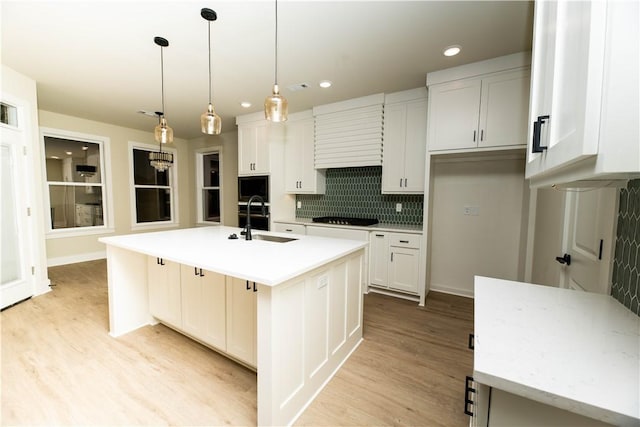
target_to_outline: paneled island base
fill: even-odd
[[[138,328],[160,322],[257,371],[257,425],[289,425],[294,422],[362,341],[363,307],[362,293],[364,250],[363,242],[346,241],[348,248],[343,243],[321,262],[317,245],[329,247],[334,239],[301,236],[288,250],[299,250],[310,244],[317,248],[306,256],[306,267],[296,267],[295,271],[301,273],[275,284],[278,279],[265,277],[265,284],[254,280],[260,273],[229,275],[214,263],[190,262],[168,253],[162,258],[158,252],[157,237],[162,234],[175,234],[164,237],[176,238],[179,231],[104,238],[107,247],[110,335],[117,337]],[[262,249],[274,251],[283,247],[278,243],[256,242]],[[136,236],[146,236],[144,244],[137,245]]]

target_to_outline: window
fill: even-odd
[[[198,214],[198,222],[205,223],[221,223],[221,180],[222,182],[221,153],[218,151],[208,151],[204,152],[196,153],[197,175],[196,180],[198,187],[197,192]]]
[[[104,214],[109,211],[106,201],[107,189],[104,171],[105,157],[109,139],[104,137],[80,134],[50,129],[42,129],[45,157],[45,170],[47,186],[50,237],[60,236],[68,237],[70,233],[81,234],[96,232],[104,232],[107,227],[109,215]]]
[[[149,146],[141,144],[131,144],[133,182],[132,205],[134,209],[133,218],[134,228],[142,228],[146,226],[171,225],[177,224],[174,207],[176,198],[175,194],[176,168],[177,159],[175,150],[163,148],[163,151],[171,152],[174,157],[174,163],[172,167],[160,173],[149,164],[149,153],[158,150],[157,146]]]

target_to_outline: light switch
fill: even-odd
[[[464,215],[475,216],[479,216],[479,206],[464,206],[463,209],[463,213]]]
[[[301,201],[297,201],[297,209],[300,209],[302,204]]]
[[[398,213],[402,211],[402,203],[396,203],[396,212],[398,212]]]
[[[320,289],[327,286],[328,284],[328,278],[326,275],[322,275],[324,276],[319,277],[317,283],[317,289]]]

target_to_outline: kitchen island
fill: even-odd
[[[289,425],[297,418],[362,341],[363,261],[366,242],[257,231],[252,232],[254,240],[245,241],[238,228],[214,226],[100,238],[107,246],[107,258],[110,334],[116,337],[143,326],[161,322],[244,364],[257,370],[257,416],[259,425]],[[231,234],[237,234],[239,239],[228,239]]]
[[[640,426],[640,318],[610,296],[606,295],[476,276],[474,310],[474,363],[473,380],[476,384],[475,425],[490,426],[564,426],[568,425],[593,426],[611,425]]]

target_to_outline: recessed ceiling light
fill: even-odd
[[[454,56],[458,54],[461,50],[461,46],[457,45],[453,45],[445,48],[443,51],[444,56]]]
[[[66,151],[67,156],[68,155],[72,155],[73,153],[70,151]]]
[[[246,108],[252,107],[251,106],[252,104],[251,103],[247,101],[244,101],[240,103],[241,107]]]
[[[82,147],[82,150],[85,151],[89,149],[89,147],[85,145],[85,146]]]
[[[319,86],[322,88],[327,88],[331,87],[332,83],[331,81],[327,80],[322,80],[324,81],[320,81]]]
[[[61,159],[57,156],[51,156],[51,159]]]

